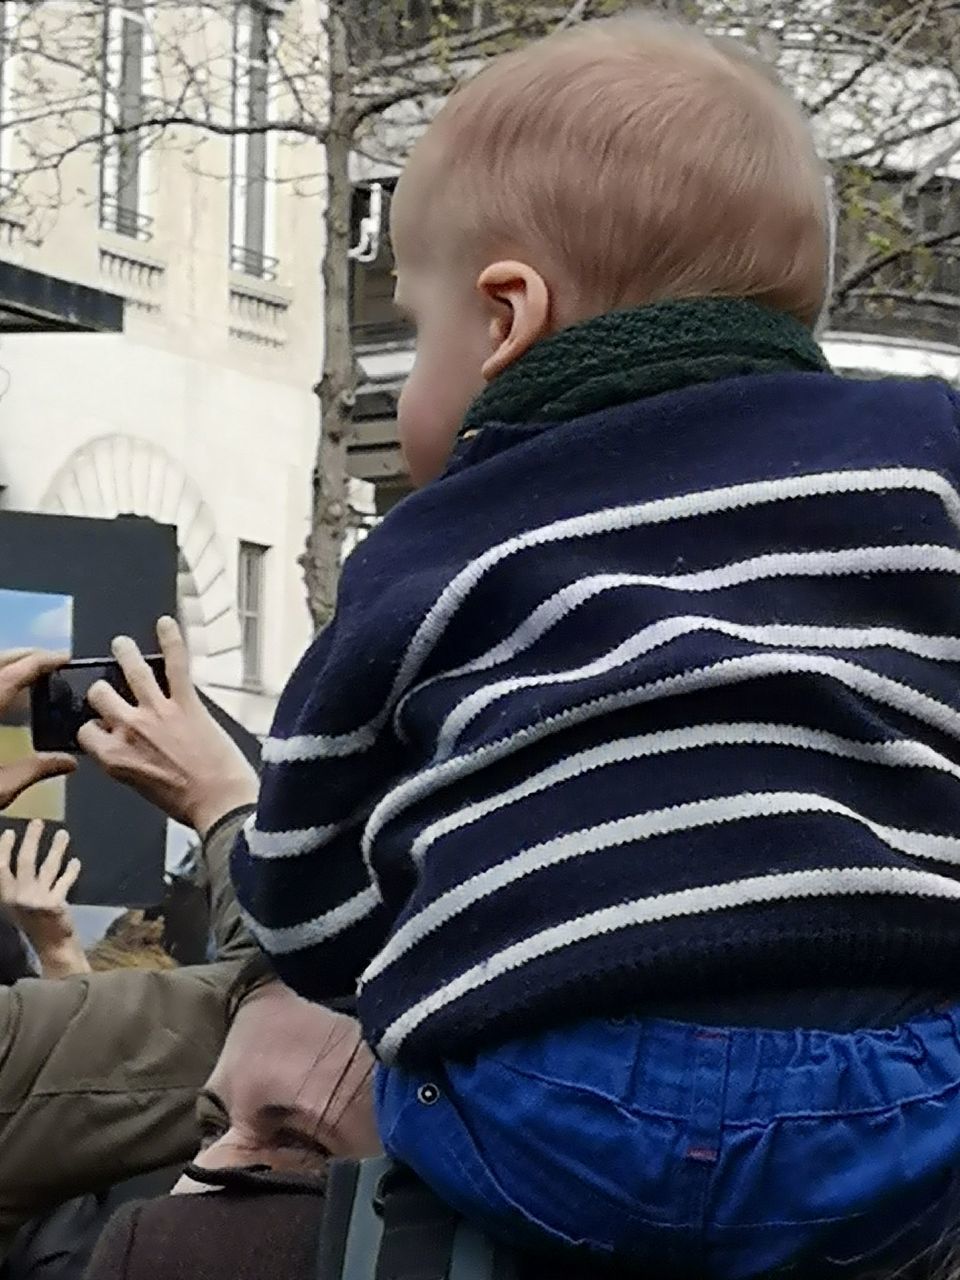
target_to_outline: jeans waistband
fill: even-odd
[[[646,1079],[636,1095],[651,1100],[674,1092],[678,1068],[690,1060],[703,1038],[723,1038],[727,1052],[726,1113],[762,1119],[790,1114],[845,1115],[883,1110],[960,1088],[960,1008],[926,1015],[896,1028],[838,1033],[813,1030],[778,1031],[759,1029],[698,1027],[659,1020],[635,1025],[641,1039],[636,1065]]]
[[[514,1041],[485,1056],[529,1075],[577,1086],[590,1080],[590,1087],[617,1099],[622,1105],[673,1116],[689,1115],[694,1064],[707,1060],[725,1063],[726,1114],[760,1120],[789,1115],[831,1116],[874,1112],[960,1090],[960,1011],[960,1007],[919,1017],[897,1028],[848,1032],[713,1027],[654,1019],[597,1020]]]

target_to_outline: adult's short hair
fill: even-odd
[[[252,994],[271,982],[279,980],[268,957],[262,951],[256,951],[243,963],[228,990],[226,1000],[226,1013],[228,1025],[233,1021],[242,1003]]]
[[[275,981],[281,981],[275,971],[269,958],[263,952],[257,951],[244,962],[228,989],[226,1001],[226,1014],[228,1024],[232,1022],[243,1002],[258,990]],[[357,1017],[357,1007],[355,995],[351,995],[340,998],[326,1000],[321,1002],[334,1011],[352,1017]]]

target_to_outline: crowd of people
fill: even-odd
[[[960,562],[960,395],[939,383],[849,381],[833,374],[816,337],[829,300],[835,231],[831,189],[806,120],[769,68],[741,46],[682,24],[640,17],[581,25],[502,56],[451,97],[414,149],[391,204],[398,304],[417,325],[417,358],[397,413],[415,494],[392,512],[347,561],[335,615],[286,684],[258,776],[199,701],[176,622],[158,622],[168,693],[129,637],[114,643],[133,701],[98,682],[79,745],[107,774],[198,833],[216,951],[209,964],[93,971],[64,910],[79,869],[63,835],[0,836],[0,958],[0,1243],[7,1280],[29,1275],[271,1277],[318,1274],[317,1231],[329,1168],[380,1155],[535,1275],[619,1273],[674,1278],[930,1276],[949,1264],[960,1206],[960,1007],[951,973],[960,955],[960,691],[956,576]],[[0,664],[0,708],[63,658],[18,652]],[[71,758],[50,755],[0,769],[0,809],[33,781],[72,769]],[[404,1266],[378,1265],[378,1278],[450,1277],[432,1261],[418,1268],[415,1236]],[[141,1198],[145,1174],[176,1194]]]
[[[15,872],[9,870],[14,834],[5,832],[0,849],[0,899],[9,905],[0,929],[4,967],[0,992],[0,1244],[11,1280],[26,1276],[81,1276],[107,1220],[120,1203],[151,1190],[203,1190],[202,1171],[257,1167],[273,1170],[286,1200],[322,1195],[324,1167],[333,1155],[363,1156],[379,1151],[370,1088],[372,1058],[353,1019],[297,998],[273,977],[241,922],[227,872],[230,849],[256,798],[257,778],[239,751],[199,702],[189,678],[185,648],[175,621],[165,620],[157,627],[172,692],[166,699],[132,642],[119,641],[116,653],[139,700],[119,740],[101,758],[203,836],[203,865],[216,948],[215,962],[197,967],[122,967],[92,972],[62,905],[78,866],[63,867],[67,839],[55,835],[44,858],[39,857],[39,824],[30,824],[21,842]],[[115,1221],[90,1274],[104,1277],[125,1274],[120,1261],[137,1255],[136,1232],[168,1231],[222,1251],[227,1231],[196,1234],[187,1203],[171,1197],[145,1204]],[[36,678],[42,659],[31,654],[0,666],[0,709]],[[289,1249],[310,1252],[318,1220],[315,1202]],[[242,1211],[230,1229],[230,1239],[265,1245]],[[4,804],[32,777],[0,777]],[[285,1188],[287,1174],[304,1181],[295,1194]],[[223,1274],[242,1275],[235,1258]]]

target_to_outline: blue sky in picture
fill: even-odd
[[[72,597],[57,594],[19,591],[0,588],[0,651],[19,648],[42,648],[60,651],[69,651],[72,643]]]

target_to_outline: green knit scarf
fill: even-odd
[[[469,434],[490,423],[538,423],[563,421],[664,392],[736,376],[796,371],[829,372],[829,363],[809,330],[795,319],[749,301],[725,299],[665,302],[606,314],[561,331],[540,342],[487,386],[468,411],[462,431]]]

